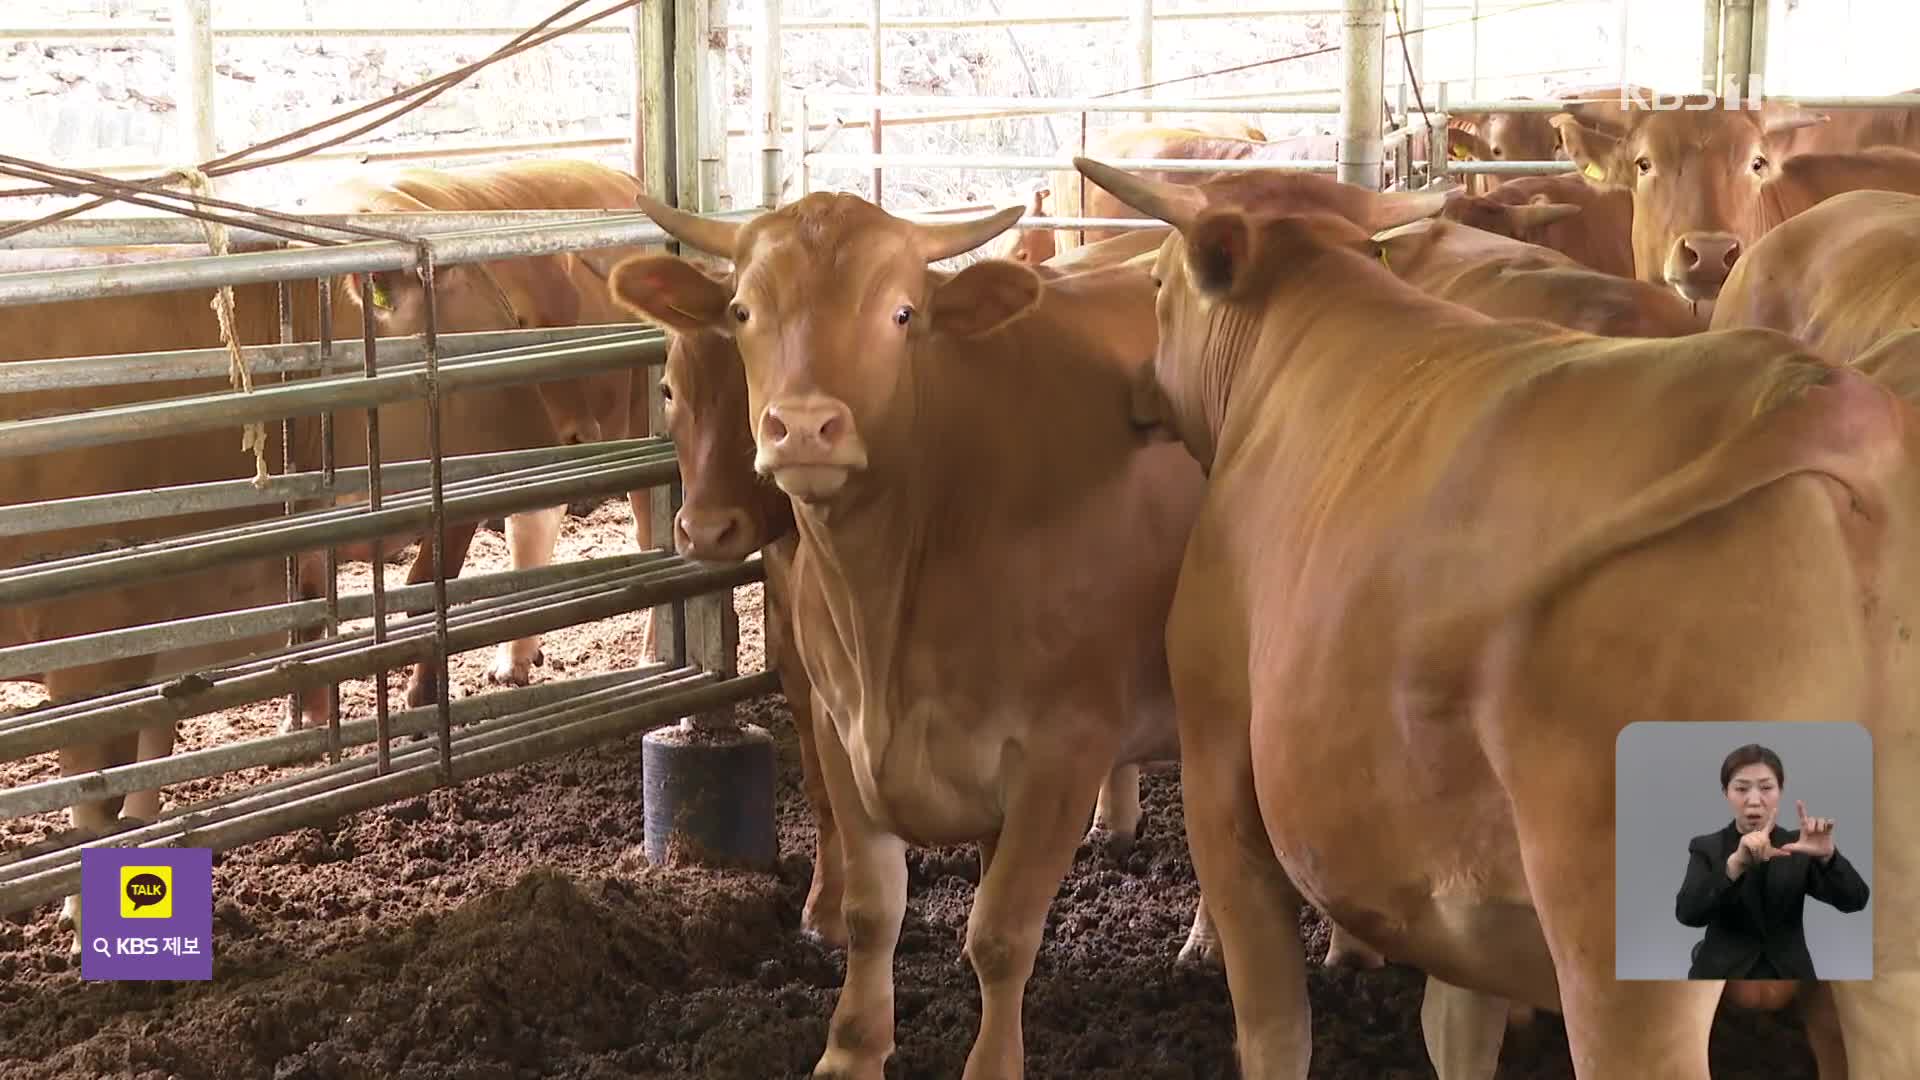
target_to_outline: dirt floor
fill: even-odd
[[[715,1080],[805,1076],[822,1047],[845,960],[805,942],[796,932],[814,844],[788,712],[777,694],[740,707],[779,738],[781,867],[777,876],[652,869],[638,849],[643,837],[640,735],[216,856],[215,970],[211,983],[82,983],[50,906],[0,920],[0,1077],[262,1080],[691,1077]],[[1029,1078],[1217,1078],[1233,1076],[1231,1010],[1221,975],[1179,970],[1173,965],[1197,892],[1181,824],[1176,771],[1146,776],[1142,835],[1123,865],[1084,850],[1055,901],[1024,1011]],[[909,905],[896,962],[897,1048],[888,1077],[958,1077],[978,1021],[978,986],[958,955],[978,863],[971,847],[912,852]],[[1432,1076],[1419,1031],[1421,975],[1399,966],[1369,973],[1320,969],[1326,927],[1307,912],[1316,1079],[1383,1080]],[[1721,1011],[1712,1053],[1717,1076],[1810,1080],[1815,1071],[1796,1024],[1784,1017]],[[632,662],[642,620],[627,616],[550,635],[536,679],[583,675]],[[1544,1015],[1508,1034],[1500,1077],[1571,1078],[1565,1034],[1556,1016]],[[627,508],[611,503],[565,525],[560,559],[627,551]],[[279,702],[183,724],[183,749],[274,731]],[[739,590],[745,670],[761,668],[758,587]],[[288,770],[265,769],[179,787],[169,801],[193,801]],[[484,692],[487,651],[456,658],[454,680],[460,695]],[[60,819],[0,821],[0,850],[35,841]],[[482,529],[468,565],[474,571],[506,567],[502,538]],[[51,757],[0,766],[0,786],[55,775]],[[349,719],[370,714],[372,695],[365,684],[347,694]],[[25,687],[0,685],[0,708],[35,700]],[[343,574],[343,589],[366,587],[361,565]]]

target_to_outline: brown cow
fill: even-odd
[[[1504,161],[1553,161],[1567,158],[1559,131],[1550,123],[1552,113],[1496,111],[1448,113],[1448,154],[1453,160]],[[1588,99],[1588,103],[1568,105],[1567,110],[1588,125],[1610,131],[1622,125],[1621,111],[1645,100],[1648,89],[1628,84],[1565,88],[1552,97],[1565,101]],[[1469,192],[1485,196],[1524,177],[1510,178],[1489,174],[1470,174]],[[1533,100],[1521,94],[1514,100]]]
[[[1888,334],[1920,325],[1920,197],[1890,191],[1864,190],[1836,195],[1782,223],[1766,235],[1736,264],[1714,309],[1713,328],[1766,327],[1790,333],[1829,361],[1848,365]]]
[[[1770,104],[1764,109],[1707,109],[1633,112],[1630,126],[1618,136],[1583,127],[1568,117],[1555,116],[1570,153],[1584,175],[1597,186],[1629,190],[1633,199],[1633,244],[1637,276],[1653,283],[1670,285],[1690,300],[1713,300],[1742,252],[1779,223],[1836,193],[1864,188],[1920,192],[1920,155],[1887,147],[1844,154],[1804,154],[1776,161],[1766,146],[1769,138],[1819,121],[1802,110]]]
[[[1199,187],[1155,183],[1082,159],[1085,174],[1176,229],[1158,259],[1160,347],[1129,398],[1103,394],[1137,423],[1161,421],[1208,470],[1208,499],[1191,535],[1168,627],[1192,854],[1223,946],[1245,1074],[1304,1076],[1310,1049],[1296,906],[1305,895],[1383,951],[1429,971],[1477,1075],[1491,1075],[1501,1014],[1489,994],[1563,1011],[1576,1077],[1703,1079],[1720,982],[1617,982],[1614,977],[1614,741],[1631,719],[1700,720],[1787,715],[1856,720],[1873,733],[1879,920],[1872,981],[1832,984],[1850,1067],[1867,1076],[1907,1075],[1920,1060],[1920,940],[1898,930],[1920,913],[1920,754],[1887,750],[1920,745],[1920,660],[1903,642],[1920,610],[1920,413],[1862,375],[1821,362],[1780,333],[1753,330],[1654,340],[1597,338],[1528,321],[1500,322],[1420,293],[1351,247],[1360,232],[1346,217],[1297,210],[1306,177],[1276,209],[1277,178],[1223,178]],[[1434,213],[1420,196],[1374,196],[1373,229]],[[1353,195],[1327,190],[1326,211]]]
[[[799,648],[815,690],[819,750],[845,854],[849,969],[815,1076],[878,1076],[893,1047],[892,957],[905,908],[907,843],[981,842],[985,867],[968,927],[966,951],[981,983],[982,1021],[964,1076],[1022,1075],[1021,1004],[1046,916],[1103,781],[1116,766],[1174,754],[1161,627],[1202,476],[1188,457],[1145,445],[1118,406],[1153,334],[1152,287],[1143,271],[1125,265],[1041,283],[1031,268],[986,259],[939,279],[927,264],[975,249],[1009,228],[1019,207],[976,221],[916,226],[851,195],[817,193],[740,225],[697,218],[643,199],[639,205],[686,245],[736,261],[730,288],[669,257],[643,257],[620,272],[629,301],[671,326],[732,332],[744,358],[758,468],[792,497],[801,541],[792,574]]]
[[[1807,153],[1842,153],[1884,146],[1920,151],[1920,108],[1903,106],[1820,110],[1820,122],[1787,130],[1770,140],[1769,150],[1777,160]],[[1920,93],[1910,88],[1901,94]]]
[[[796,648],[791,613],[791,566],[798,542],[789,496],[756,477],[746,378],[738,350],[731,337],[706,329],[671,332],[662,389],[666,399],[667,432],[675,444],[683,490],[683,504],[675,517],[674,546],[683,557],[702,562],[738,562],[760,551],[765,571],[765,614],[768,649],[792,712],[801,746],[803,786],[818,826],[813,878],[802,916],[802,930],[817,940],[836,946],[846,945],[840,848],[813,741],[811,686]],[[1125,852],[1134,841],[1140,816],[1137,765],[1126,765],[1111,773],[1099,792],[1088,842]],[[1097,269],[1138,253],[1136,233],[1077,249],[1064,259],[1075,270]],[[1190,962],[1214,962],[1203,905],[1195,912],[1198,927],[1182,957]],[[616,268],[611,293],[620,299],[623,286]],[[1062,276],[1053,266],[1041,267],[1052,277]]]
[[[1556,251],[1443,219],[1419,221],[1375,235],[1367,246],[1397,276],[1425,292],[1497,318],[1539,318],[1573,329],[1609,336],[1644,337],[1684,336],[1707,328],[1691,306],[1664,288],[1587,268]]]
[[[315,199],[312,213],[599,209],[630,210],[641,185],[629,174],[586,161],[530,159],[456,170],[406,169],[384,181],[350,180]],[[577,378],[475,389],[449,396],[443,404],[443,452],[449,454],[494,452],[643,436],[648,432],[645,411],[630,417],[632,372],[619,370]],[[608,296],[605,279],[586,256],[561,254],[478,263],[477,269],[495,288],[506,315],[489,325],[440,319],[439,332],[571,326],[632,321]],[[386,271],[373,276],[376,335],[407,336],[425,331],[424,290],[416,274]],[[514,570],[549,565],[565,512],[565,505],[508,515],[506,535]],[[425,403],[413,399],[380,409],[383,458],[396,461],[428,456]],[[488,680],[524,686],[541,657],[538,634],[498,645]],[[365,411],[352,409],[336,416],[336,459],[342,467],[365,465]],[[457,576],[479,522],[448,522],[447,577]],[[415,707],[438,700],[431,665],[418,664],[409,679],[407,702]],[[349,274],[335,301],[351,315],[350,337],[360,337],[358,275]],[[407,581],[411,584],[432,580],[431,539],[424,539]],[[302,449],[309,468],[318,467],[318,420],[304,423]],[[652,547],[650,514],[636,512],[636,542],[641,549]],[[633,248],[594,253],[601,266],[644,249]],[[526,408],[530,391],[544,408]]]
[[[1515,178],[1482,197],[1453,193],[1442,215],[1467,225],[1559,251],[1582,264],[1607,273],[1630,278],[1635,276],[1632,244],[1633,196],[1623,190],[1597,188],[1576,176],[1537,176]]]

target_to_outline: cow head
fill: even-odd
[[[1621,131],[1614,135],[1584,126],[1567,113],[1553,118],[1580,173],[1596,186],[1622,188],[1633,193],[1633,243],[1637,277],[1670,286],[1690,301],[1716,299],[1738,256],[1764,232],[1766,186],[1776,172],[1768,137],[1823,121],[1823,117],[1769,103],[1762,109],[1728,108],[1724,102],[1689,97],[1684,108],[1625,112]]]
[[[704,219],[641,196],[639,207],[686,246],[734,260],[729,281],[716,281],[674,256],[642,256],[621,265],[614,288],[629,307],[680,333],[714,330],[732,337],[744,363],[756,469],[803,504],[833,500],[873,465],[898,462],[913,453],[914,393],[914,354],[932,334],[961,339],[986,334],[1035,307],[1042,283],[1033,270],[1007,260],[984,260],[951,275],[933,273],[928,264],[975,249],[1003,232],[1023,214],[1024,207],[1012,207],[982,219],[925,225],[896,218],[857,196],[820,192],[741,224]]]
[[[739,562],[793,529],[792,508],[787,496],[755,475],[746,376],[734,341],[711,328],[670,333],[666,363],[661,382],[666,433],[674,443],[683,495],[673,526],[674,549],[683,557],[705,563]],[[624,263],[609,275],[609,293],[619,304],[643,316],[625,297],[636,284],[623,278]],[[634,409],[645,409],[645,384],[635,381]],[[645,505],[636,499],[636,514]]]
[[[1174,184],[1135,175],[1086,158],[1073,159],[1082,175],[1141,213],[1174,226],[1153,264],[1159,337],[1154,361],[1143,372],[1132,401],[1136,423],[1155,419],[1169,426],[1204,468],[1212,466],[1214,432],[1226,404],[1221,396],[1239,352],[1261,333],[1267,295],[1281,279],[1304,272],[1305,261],[1332,248],[1365,249],[1371,234],[1439,214],[1448,198],[1445,192],[1383,194],[1311,174],[1229,174],[1198,184]]]
[[[1029,265],[1037,265],[1055,256],[1058,250],[1054,229],[1031,229],[1022,231],[1010,231],[992,253],[994,257],[1004,258]],[[1046,215],[1051,197],[1051,189],[1044,185],[1035,188],[1029,195],[1031,213],[1037,217]]]
[[[1551,161],[1561,156],[1561,137],[1544,113],[1494,112],[1490,113],[1457,113],[1449,116],[1448,151],[1451,158],[1489,161]],[[1480,179],[1487,189],[1499,186],[1505,178],[1484,174]]]

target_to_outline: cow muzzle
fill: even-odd
[[[771,475],[777,485],[791,497],[805,501],[825,499],[840,491],[853,471],[866,468],[867,455],[847,405],[835,399],[818,395],[806,398],[775,401],[764,410],[756,434],[755,469],[763,475]]]
[[[736,563],[745,559],[761,546],[759,532],[750,515],[740,507],[728,507],[715,510],[699,508],[689,504],[682,507],[675,516],[675,550],[683,557],[697,562],[712,563]]]
[[[1665,280],[1685,299],[1695,302],[1716,299],[1742,251],[1740,240],[1728,232],[1693,232],[1680,236],[1669,253],[1665,269]]]

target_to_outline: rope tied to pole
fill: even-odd
[[[209,305],[217,318],[222,343],[228,351],[230,384],[237,392],[252,393],[253,379],[236,331],[234,294],[231,285],[219,285]],[[266,458],[267,436],[264,422],[254,421],[242,427],[241,451],[253,453],[256,467],[252,485],[263,489],[270,479]],[[197,198],[208,199],[214,198],[213,179],[196,166],[182,166],[173,173]],[[210,255],[223,256],[230,252],[230,238],[227,225],[211,216],[199,218],[206,234]]]

